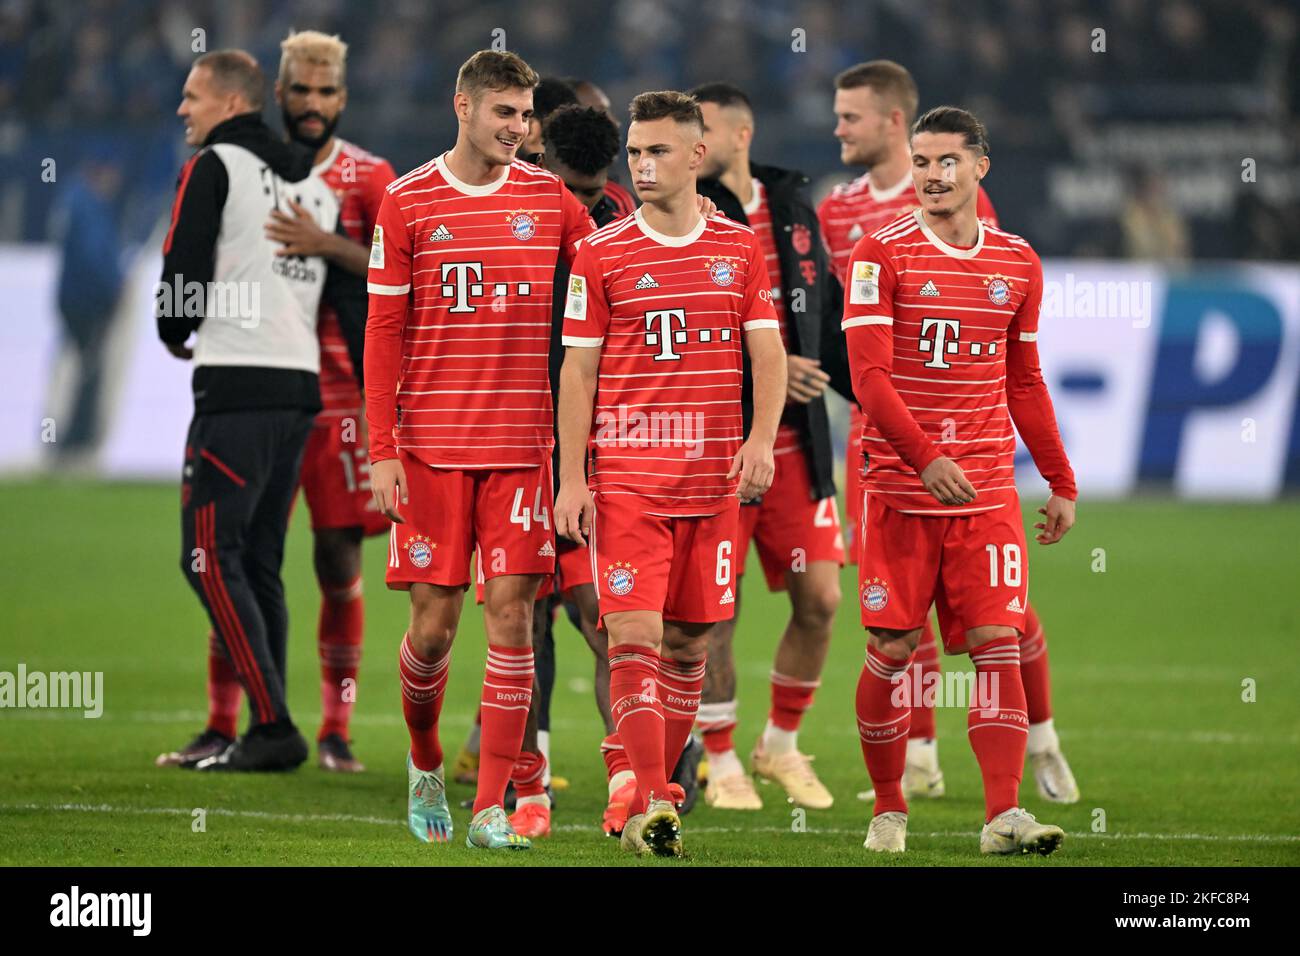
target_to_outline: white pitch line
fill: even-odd
[[[30,804],[0,804],[0,811],[40,811],[192,816],[195,809],[204,809],[207,815],[299,823],[358,823],[389,826],[402,826],[405,820],[346,814],[292,814],[250,810],[233,810],[220,808],[126,807],[103,804]],[[1300,835],[1276,834],[1216,834],[1136,832],[1132,833],[1099,833],[1084,831],[1067,833],[1073,839],[1232,842],[1289,844],[1300,843]],[[731,827],[704,826],[688,828],[690,834],[758,833],[799,835],[787,827]],[[978,831],[943,831],[913,832],[908,835],[929,838],[976,838]],[[813,835],[859,837],[866,830],[830,828],[801,831]],[[563,824],[552,827],[556,831],[597,834],[602,831],[595,825]]]
[[[1207,730],[1174,731],[1068,727],[1057,730],[1064,741],[1091,739],[1112,740],[1119,736],[1156,743],[1180,743],[1200,745],[1300,745],[1300,734],[1262,734]],[[207,719],[207,711],[197,710],[153,711],[106,711],[99,720],[176,725],[201,724]],[[79,709],[9,709],[0,710],[0,728],[7,721],[82,721],[86,719]],[[406,727],[404,719],[400,714],[374,714],[354,713],[351,719],[355,726],[386,727]],[[570,718],[552,718],[551,730],[586,732],[597,726],[594,719],[587,721]],[[468,714],[446,713],[439,718],[440,726],[468,727],[473,720]],[[317,712],[295,713],[298,722],[307,725],[319,723],[321,715]],[[857,736],[857,730],[850,725],[831,730],[841,736]]]

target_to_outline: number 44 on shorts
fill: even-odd
[[[530,532],[533,520],[539,522],[545,530],[550,531],[549,515],[547,510],[542,504],[540,484],[536,490],[534,502],[531,508],[522,505],[525,490],[521,487],[516,490],[510,517],[510,523],[521,525],[524,533]]]

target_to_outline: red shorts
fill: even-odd
[[[625,503],[607,504],[597,495],[589,547],[601,621],[606,614],[644,609],[661,613],[665,620],[692,623],[710,623],[734,617],[736,579],[733,572],[739,501],[732,498],[724,511],[711,516],[667,517],[642,514]]]
[[[313,426],[304,451],[300,479],[309,512],[312,530],[357,527],[362,527],[366,536],[388,532],[390,521],[376,508],[371,490],[368,451],[363,442],[344,443],[342,429],[337,421]]]
[[[408,504],[397,506],[406,523],[391,525],[387,581],[389,588],[406,590],[414,582],[463,587],[470,582],[470,555],[477,545],[485,559],[480,571],[486,578],[507,574],[552,574],[555,558],[551,517],[553,491],[550,460],[534,468],[463,470],[433,468],[406,452],[398,450],[408,483]]]
[[[858,564],[858,545],[861,532],[861,509],[862,431],[863,416],[857,404],[850,404],[845,470],[845,492],[847,525],[850,530],[848,537],[848,561],[852,564]]]
[[[759,504],[740,506],[736,554],[736,576],[744,575],[751,538],[756,545],[769,590],[780,591],[786,588],[785,573],[815,561],[833,561],[843,567],[845,553],[835,497],[813,500],[806,456],[800,448],[775,456],[775,472],[772,485]]]
[[[863,510],[865,517],[859,555],[859,598],[863,626],[905,631],[924,625],[932,603],[936,606],[945,650],[949,654],[966,652],[966,630],[978,626],[1009,626],[1023,632],[1027,602],[1026,539],[1018,500],[991,511],[966,516],[934,517],[903,514],[864,493]]]
[[[584,584],[592,585],[591,559],[585,545],[577,545],[567,539],[558,539],[555,572],[544,579],[539,588],[537,601],[558,593],[562,596],[571,589]],[[476,603],[482,605],[485,600],[485,579],[481,558],[476,550]]]

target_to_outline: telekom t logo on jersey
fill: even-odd
[[[918,347],[921,352],[931,352],[931,359],[925,363],[925,367],[946,369],[952,366],[945,360],[945,356],[958,353],[960,346],[960,320],[946,318],[924,317]],[[984,354],[992,356],[997,353],[998,345],[996,341],[984,343],[976,341],[967,343],[967,350],[972,357]]]
[[[943,355],[956,353],[958,349],[957,339],[960,333],[960,320],[941,318],[924,318],[918,347],[921,352],[932,352],[930,360],[925,363],[925,367],[946,368],[951,367]],[[929,337],[932,329],[933,336]]]
[[[687,343],[690,334],[686,327],[685,310],[679,308],[647,312],[644,317],[645,329],[645,345],[660,350],[654,357],[655,361],[680,359],[681,355],[672,346]],[[701,343],[712,342],[716,330],[718,342],[727,342],[732,340],[732,328],[724,328],[717,330],[705,328],[696,330],[695,337]],[[680,328],[675,328],[674,323],[680,324]]]
[[[485,294],[486,284],[482,282],[483,266],[482,262],[443,262],[441,266],[442,296],[447,297],[455,296],[456,304],[447,311],[451,313],[472,313],[477,309],[468,302],[470,296],[481,297]],[[510,283],[504,282],[493,283],[491,295],[497,298],[504,297],[510,293],[510,286],[514,284],[517,295],[526,296],[530,294],[531,282]]]

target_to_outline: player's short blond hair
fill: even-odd
[[[882,59],[861,63],[844,70],[835,77],[835,89],[871,88],[877,95],[902,111],[905,125],[910,126],[916,117],[919,103],[918,89],[912,76],[906,68],[894,61]]]
[[[475,101],[485,91],[498,91],[510,89],[534,89],[540,81],[539,75],[517,54],[507,51],[489,50],[475,52],[459,69],[455,88],[457,93],[464,93]]]
[[[319,31],[307,30],[290,33],[280,44],[281,52],[278,80],[283,85],[289,82],[290,63],[294,61],[315,65],[331,66],[337,68],[339,86],[346,85],[346,61],[348,46],[338,35],[329,35]]]

